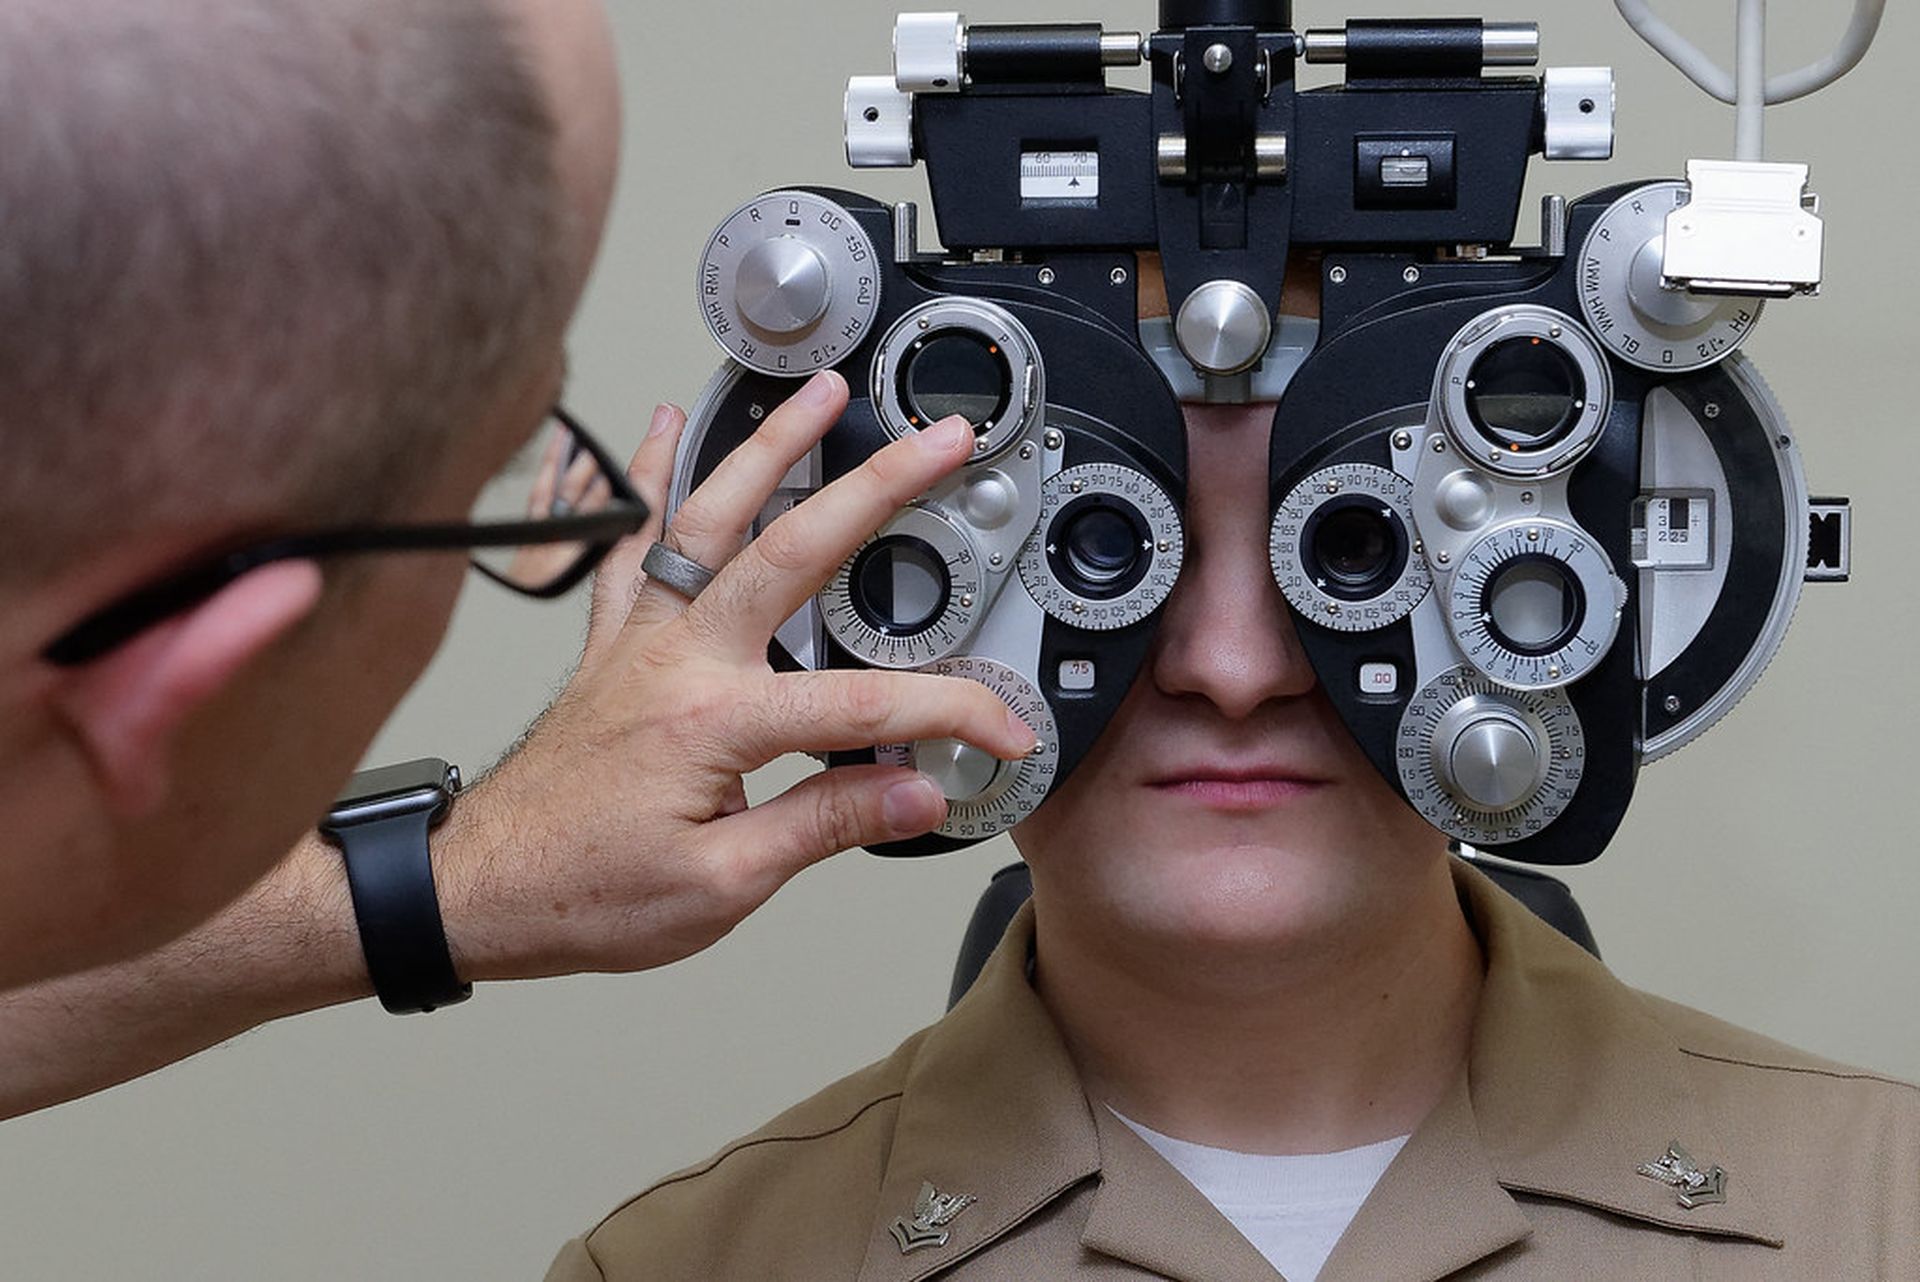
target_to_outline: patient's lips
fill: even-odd
[[[1197,761],[1174,767],[1148,782],[1159,793],[1184,799],[1209,808],[1232,811],[1258,811],[1288,804],[1325,787],[1331,781],[1308,770],[1282,762],[1222,761]]]

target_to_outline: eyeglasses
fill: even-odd
[[[613,458],[565,408],[555,406],[534,473],[518,460],[483,490],[469,523],[347,527],[275,538],[213,556],[125,596],[89,616],[42,651],[42,659],[56,666],[77,668],[106,655],[162,621],[206,601],[249,572],[274,563],[370,553],[472,551],[472,565],[494,581],[518,593],[545,600],[561,596],[589,575],[613,547],[642,528],[650,509]]]

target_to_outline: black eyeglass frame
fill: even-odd
[[[511,591],[540,600],[560,597],[586,578],[618,543],[641,530],[651,511],[610,453],[563,407],[556,405],[550,412],[595,459],[612,492],[612,502],[602,511],[525,521],[342,527],[263,540],[204,560],[116,600],[86,618],[42,650],[42,660],[57,667],[80,667],[99,659],[164,620],[209,599],[248,573],[273,563],[369,553],[449,551],[573,542],[586,544],[577,563],[550,583],[536,589],[514,583],[475,559],[472,567]]]

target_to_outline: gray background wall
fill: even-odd
[[[496,987],[431,1020],[392,1020],[369,1002],[273,1026],[132,1086],[0,1128],[0,1278],[516,1279],[539,1275],[557,1244],[658,1175],[700,1157],[837,1075],[880,1055],[940,1010],[954,943],[980,886],[1013,852],[998,844],[928,864],[898,865],[852,854],[808,874],[712,952],[659,973]],[[1916,179],[1909,112],[1920,19],[1897,3],[1870,62],[1828,95],[1769,113],[1774,157],[1813,160],[1830,236],[1826,297],[1776,307],[1750,347],[1800,431],[1816,490],[1851,493],[1858,507],[1855,583],[1809,592],[1790,640],[1762,686],[1705,742],[1649,770],[1615,849],[1571,878],[1617,971],[1631,982],[1833,1056],[1919,1079],[1920,873],[1914,858],[1912,715],[1920,693],[1911,640],[1920,626],[1920,570],[1910,549],[1920,451],[1911,408]],[[890,200],[917,195],[919,175],[846,175],[838,145],[843,77],[886,68],[894,0],[766,5],[615,3],[630,95],[628,168],[608,252],[575,339],[576,407],[629,449],[657,398],[692,399],[717,360],[692,307],[692,265],[714,221],[747,195],[791,181],[841,182]],[[465,601],[449,646],[376,747],[380,760],[441,753],[478,767],[510,741],[565,677],[583,626],[580,604],[539,609],[478,587]],[[1728,154],[1733,122],[1629,35],[1606,0],[1503,3],[1486,17],[1542,19],[1550,64],[1614,64],[1622,87],[1621,146],[1611,166],[1541,166],[1535,188],[1577,194],[1619,180],[1679,172],[1688,156]],[[1152,4],[976,0],[974,20],[1101,19],[1117,30],[1152,25]],[[1851,6],[1826,0],[1774,6],[1776,66],[1831,46]],[[1670,16],[1730,58],[1730,4],[1669,3]],[[1354,15],[1473,13],[1471,4],[1374,3]],[[1332,25],[1349,9],[1301,0],[1301,25]],[[759,797],[797,776],[783,764],[753,782]],[[648,762],[634,761],[632,787],[645,788]]]

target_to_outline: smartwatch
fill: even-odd
[[[459,769],[440,759],[425,759],[355,774],[318,830],[343,853],[362,948],[376,993],[386,1010],[398,1014],[426,1012],[466,1000],[473,990],[455,974],[443,925],[429,851],[429,832],[444,820],[461,785]]]

